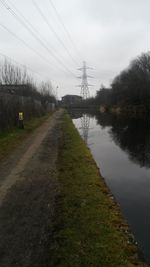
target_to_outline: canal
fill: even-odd
[[[150,122],[145,119],[132,119],[120,117],[110,114],[104,113],[106,114],[89,114],[78,111],[72,113],[73,122],[90,149],[95,160],[108,186],[118,202],[120,204],[122,212],[130,227],[141,250],[142,250],[146,260],[150,267],[150,233],[149,229],[150,225],[150,152]]]

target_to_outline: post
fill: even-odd
[[[24,121],[23,112],[19,112],[18,121],[19,127],[20,129],[24,129],[24,122],[23,119]]]

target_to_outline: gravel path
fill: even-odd
[[[9,158],[0,164],[0,267],[11,267],[15,266],[24,267],[47,267],[50,254],[51,241],[56,213],[55,207],[59,196],[59,184],[57,178],[57,171],[56,164],[58,153],[58,147],[61,136],[61,121],[62,111],[58,111],[35,131]]]

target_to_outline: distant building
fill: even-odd
[[[69,105],[73,105],[80,104],[82,100],[82,97],[77,95],[66,95],[62,97],[62,105],[68,106]]]

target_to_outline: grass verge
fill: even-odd
[[[0,134],[0,160],[4,159],[7,155],[21,143],[29,134],[30,133],[44,122],[50,115],[51,114],[47,114],[37,118],[32,118],[31,120],[27,121],[26,120],[24,124],[25,128],[24,129],[14,128],[11,132],[1,133]]]
[[[67,115],[65,115],[63,125],[63,142],[61,146],[58,163],[59,167],[59,179],[61,186],[61,215],[60,229],[56,231],[54,250],[51,251],[52,259],[50,266],[75,267],[99,267],[119,267],[142,266],[148,266],[139,259],[137,248],[133,243],[132,236],[129,232],[128,226],[122,217],[119,206],[115,202],[110,192],[101,176],[88,148],[82,140],[70,119]]]

